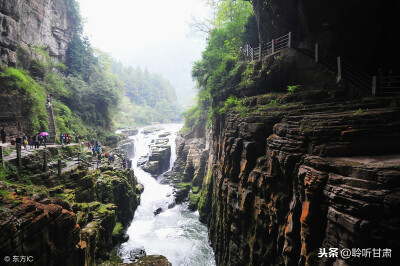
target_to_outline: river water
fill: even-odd
[[[128,229],[129,240],[121,246],[121,254],[128,254],[130,250],[137,248],[144,248],[148,255],[163,255],[174,265],[181,265],[200,266],[215,265],[214,255],[212,250],[208,243],[207,227],[198,221],[198,212],[192,212],[188,210],[186,204],[180,204],[170,208],[174,201],[172,194],[173,190],[171,186],[162,184],[149,174],[136,166],[138,159],[142,156],[146,156],[149,152],[151,142],[158,138],[158,135],[165,132],[172,133],[168,136],[171,147],[171,151],[170,170],[176,158],[175,151],[176,144],[175,143],[177,133],[183,125],[179,124],[163,124],[150,128],[156,128],[161,129],[147,135],[143,134],[143,128],[139,129],[139,133],[131,137],[135,143],[135,154],[133,159],[133,169],[138,180],[144,187],[144,191],[141,196],[141,202],[135,213],[134,219]],[[154,216],[154,211],[161,207],[164,210],[159,214]],[[124,262],[128,262],[128,255],[123,256]]]

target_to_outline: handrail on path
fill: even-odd
[[[309,47],[304,41],[290,32],[289,33],[265,43],[261,43],[258,47],[252,47],[248,44],[240,48],[245,57],[254,60],[260,60],[286,48],[293,48],[314,59],[315,63],[319,63],[333,71],[337,74],[336,78],[338,83],[345,79],[360,89],[366,92],[371,92],[372,97],[375,97],[379,88],[379,95],[400,95],[400,76],[393,76],[390,72],[389,76],[384,76],[380,73],[378,76],[374,75],[372,76],[366,73],[362,70],[344,59],[327,51],[321,54],[317,42],[313,47]]]

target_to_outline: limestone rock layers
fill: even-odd
[[[49,52],[50,56],[60,60],[64,58],[68,45],[72,39],[73,35],[73,29],[75,21],[73,17],[74,15],[72,11],[73,7],[72,1],[62,0],[64,1],[40,0],[35,1],[9,0],[0,0],[0,59],[2,63],[12,66],[16,65],[18,58],[22,61],[25,54],[31,55],[36,52],[31,48],[41,47]],[[29,67],[29,58],[28,62],[21,62],[22,65],[26,63],[25,68]]]
[[[390,248],[397,251],[400,247],[399,235],[400,229],[400,181],[399,156],[394,155],[399,148],[398,138],[399,130],[399,108],[369,103],[367,114],[360,117],[354,115],[357,105],[344,102],[339,107],[337,103],[325,103],[292,107],[264,107],[265,113],[255,112],[260,106],[250,107],[245,118],[231,112],[220,116],[214,121],[207,172],[202,186],[204,198],[200,200],[199,209],[201,219],[208,223],[210,240],[213,247],[218,265],[330,265],[335,262],[344,265],[358,265],[369,261],[358,258],[343,260],[339,258],[318,258],[319,248]],[[395,257],[384,262],[391,266]],[[257,97],[253,97],[246,102],[254,102]],[[384,156],[385,152],[393,154]]]

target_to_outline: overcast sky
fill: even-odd
[[[188,37],[189,29],[188,23],[192,16],[199,18],[207,16],[207,9],[203,0],[112,0],[79,0],[82,16],[86,19],[85,32],[89,37],[92,45],[110,54],[125,65],[140,66],[154,72],[160,73],[172,83],[178,92],[185,90],[191,90],[193,86],[190,73],[193,62],[201,58],[201,52],[205,46],[205,39],[193,38]]]

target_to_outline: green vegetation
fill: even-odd
[[[291,94],[300,88],[300,85],[296,85],[290,86],[291,85],[287,86],[288,95],[289,94]]]
[[[238,98],[234,96],[230,96],[224,103],[223,107],[221,107],[218,111],[219,114],[225,113],[229,110],[233,109],[234,111],[238,112],[241,117],[243,117],[248,113],[248,109],[247,107],[243,105],[245,101],[245,98],[241,99],[238,99]]]
[[[368,110],[364,110],[361,108],[360,108],[354,112],[351,116],[359,116],[367,114]]]
[[[119,77],[123,84],[125,94],[120,105],[118,115],[116,118],[117,125],[120,127],[125,127],[130,124],[131,126],[134,119],[135,124],[141,125],[159,122],[160,123],[171,122],[180,120],[180,115],[181,111],[177,101],[175,91],[171,84],[159,74],[153,74],[139,67],[135,68],[131,67],[124,67],[120,62],[114,62],[112,66],[112,72]]]
[[[121,234],[124,230],[124,229],[121,223],[120,222],[116,222],[116,224],[113,230],[112,236],[113,234],[113,236],[117,236],[121,235]]]
[[[46,131],[48,127],[47,113],[45,105],[46,99],[46,94],[42,87],[31,77],[27,71],[9,67],[7,68],[0,68],[0,90],[12,97],[20,97],[21,95],[24,104],[23,109],[23,115],[30,116],[32,125],[32,132]]]
[[[248,41],[253,46],[258,45],[258,39],[257,28],[250,1],[243,1],[225,0],[217,2],[210,2],[211,7],[215,9],[216,16],[213,22],[213,28],[208,36],[206,49],[202,54],[202,59],[194,63],[192,71],[192,75],[197,84],[198,92],[198,96],[197,105],[184,113],[185,125],[182,131],[187,131],[192,128],[197,124],[210,124],[213,116],[219,113],[224,112],[229,108],[233,108],[243,115],[246,111],[243,103],[233,98],[221,100],[225,101],[222,107],[212,110],[211,106],[219,106],[219,103],[213,103],[213,99],[216,99],[222,92],[239,84],[244,85],[251,85],[252,81],[248,78],[253,74],[253,64],[238,60],[243,56],[240,50]]]
[[[269,107],[275,107],[279,105],[277,101],[277,99],[271,99],[269,103],[266,105]]]
[[[169,82],[157,74],[153,74],[139,68],[124,67],[119,63],[114,62],[108,55],[92,47],[88,39],[82,32],[82,19],[79,13],[79,6],[76,0],[66,2],[68,10],[68,17],[73,21],[74,37],[67,50],[65,63],[55,63],[49,53],[48,48],[42,45],[34,47],[19,45],[17,52],[17,68],[0,67],[0,90],[12,96],[23,97],[23,115],[28,121],[32,121],[32,126],[28,126],[25,133],[29,135],[42,131],[48,131],[48,120],[46,106],[46,95],[51,93],[56,126],[59,133],[78,135],[88,138],[96,137],[103,140],[110,136],[117,126],[121,127],[132,126],[132,120],[137,124],[145,124],[176,121],[180,119],[180,109],[177,103],[174,89]]]

